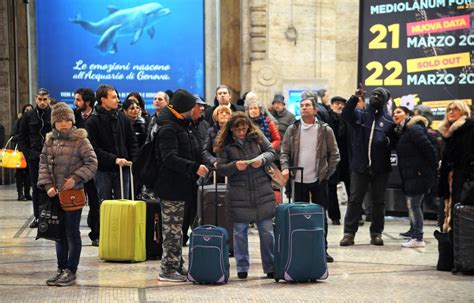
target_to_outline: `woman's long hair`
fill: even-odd
[[[253,136],[257,138],[257,142],[261,143],[262,138],[262,134],[260,130],[250,119],[246,113],[242,112],[235,112],[231,117],[222,130],[218,134],[213,149],[216,154],[222,151],[225,145],[226,145],[233,141],[232,135],[232,128],[242,126],[248,126],[249,128],[246,137]]]

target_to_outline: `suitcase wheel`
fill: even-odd
[[[277,278],[275,278],[275,282],[277,282],[278,284],[279,280],[278,278]]]

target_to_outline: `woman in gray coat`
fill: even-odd
[[[83,188],[84,183],[93,177],[97,169],[97,158],[92,146],[87,138],[87,133],[85,129],[76,129],[73,125],[75,121],[73,110],[65,103],[61,102],[55,105],[51,112],[52,132],[48,133],[40,157],[38,187],[44,189],[49,197],[59,203],[58,195],[59,191]],[[68,286],[74,284],[76,279],[76,272],[79,262],[82,245],[79,229],[82,209],[71,211],[63,211],[65,233],[62,240],[56,242],[56,251],[58,268],[56,274],[45,282],[50,286]]]
[[[260,247],[263,269],[269,279],[274,277],[273,260],[273,245],[274,241],[272,219],[275,213],[275,198],[271,184],[271,180],[264,167],[270,165],[275,157],[275,150],[267,139],[244,112],[235,112],[218,136],[214,148],[218,158],[217,165],[217,170],[220,174],[228,177],[227,194],[227,210],[230,218],[234,224],[234,254],[237,264],[238,278],[243,279],[247,278],[249,266],[248,239],[248,224],[255,221],[259,231]]]

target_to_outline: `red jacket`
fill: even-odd
[[[272,145],[275,150],[278,150],[281,142],[281,139],[277,125],[267,116],[266,117],[265,116],[267,124],[268,123],[271,139],[270,141]]]

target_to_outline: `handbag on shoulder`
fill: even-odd
[[[278,167],[273,163],[272,163],[264,168],[266,172],[270,177],[272,181],[272,187],[278,189],[279,189],[284,186],[285,186],[287,180],[286,179],[282,174],[282,173]]]
[[[59,194],[59,199],[61,207],[64,211],[72,211],[80,209],[84,207],[87,201],[86,196],[84,189],[69,189],[71,190],[60,191]]]

